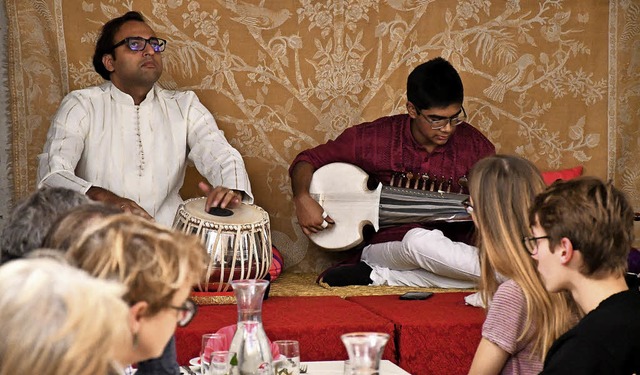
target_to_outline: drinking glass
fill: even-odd
[[[358,375],[380,375],[379,368],[384,348],[390,336],[390,334],[373,332],[356,332],[342,335],[341,338],[347,350],[351,367],[351,374]]]
[[[225,351],[212,351],[210,357],[210,363],[206,375],[234,375],[236,367],[234,361],[234,357],[237,362],[236,354],[235,352]]]
[[[225,339],[224,335],[215,333],[208,333],[202,335],[202,341],[200,355],[200,372],[202,375],[206,375],[210,362],[211,353],[215,351],[220,351],[224,349],[224,345]]]
[[[277,374],[288,375],[300,375],[300,357],[299,342],[295,340],[278,340],[273,343],[278,347],[280,354],[280,358],[274,358]]]
[[[344,363],[343,375],[352,375],[353,371],[351,364],[349,360],[345,360]]]

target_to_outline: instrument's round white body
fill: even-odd
[[[229,210],[233,213],[229,216],[214,216],[204,211],[206,197],[189,199],[179,206],[173,224],[174,228],[188,234],[196,235],[200,237],[207,251],[208,255],[205,280],[200,287],[205,291],[216,292],[229,291],[231,280],[262,278],[268,273],[272,259],[272,247],[268,214],[260,207],[243,203],[237,208]]]
[[[358,167],[344,163],[333,163],[322,167],[315,171],[309,189],[311,195],[324,209],[335,222],[335,224],[324,230],[317,233],[312,233],[309,237],[315,244],[329,251],[341,251],[350,249],[364,241],[362,230],[365,225],[373,225],[374,229],[378,231],[379,201],[382,187],[381,183],[373,192],[367,188],[368,174]]]

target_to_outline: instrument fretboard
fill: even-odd
[[[471,217],[467,212],[462,202],[469,197],[467,194],[461,194],[405,188],[387,186],[383,186],[380,197],[379,214],[379,221],[380,227],[386,227],[400,224],[421,222],[444,221],[470,221]]]

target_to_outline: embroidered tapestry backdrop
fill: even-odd
[[[465,105],[470,121],[495,143],[498,152],[519,154],[535,162],[542,171],[585,165],[585,173],[611,179],[631,197],[637,210],[640,206],[640,148],[639,125],[640,97],[640,0],[549,0],[545,1],[491,0],[153,0],[5,0],[9,27],[9,56],[12,150],[10,162],[14,200],[29,194],[35,188],[36,156],[41,152],[50,119],[66,92],[102,82],[92,67],[91,58],[99,29],[104,22],[131,9],[141,11],[158,35],[168,40],[162,84],[169,88],[195,90],[204,104],[211,110],[230,142],[242,153],[249,171],[257,203],[270,213],[274,244],[282,250],[287,267],[295,271],[321,270],[340,255],[325,253],[310,245],[295,222],[287,168],[297,152],[329,140],[351,125],[405,111],[405,79],[415,65],[439,55],[449,59],[461,73],[465,87]],[[194,183],[200,178],[191,170],[183,192],[187,196],[199,195]]]

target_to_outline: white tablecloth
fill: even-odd
[[[312,362],[301,362],[309,366],[306,374],[311,375],[343,375],[344,367],[344,361],[314,361]],[[388,360],[381,360],[380,373],[382,375],[410,375],[409,373]]]
[[[308,366],[306,374],[309,375],[343,375],[344,367],[344,361],[312,361],[308,362],[301,362],[301,364],[305,364]],[[410,375],[409,373],[388,360],[381,360],[380,373],[382,375]],[[190,366],[192,370],[199,374],[199,366]],[[181,374],[187,374],[185,370],[181,367]]]

